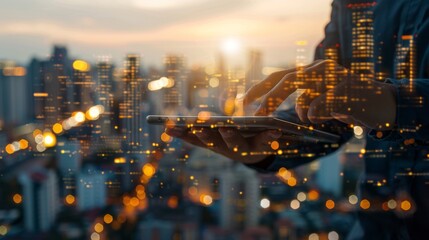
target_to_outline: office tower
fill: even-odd
[[[76,178],[77,184],[77,205],[80,210],[88,210],[96,208],[103,208],[106,204],[106,177],[107,176],[91,168],[88,168],[79,173]]]
[[[164,94],[163,99],[164,105],[164,109],[170,113],[174,114],[179,112],[183,109],[186,109],[188,106],[187,98],[188,100],[187,83],[187,75],[185,67],[185,60],[183,56],[175,55],[167,55],[164,59],[165,74],[169,81],[169,86],[164,87]]]
[[[324,82],[327,89],[326,95],[327,95],[325,107],[327,110],[327,112],[334,112],[335,110],[335,104],[337,104],[339,99],[335,99],[334,92],[328,90],[332,89],[340,82],[341,78],[337,68],[338,58],[338,48],[334,47],[330,48],[326,48],[325,51],[325,59],[330,60],[332,60],[332,62],[328,62],[325,64],[324,79],[320,79]]]
[[[412,90],[412,83],[415,79],[417,75],[416,69],[417,69],[416,61],[417,55],[416,45],[415,41],[414,36],[410,35],[403,35],[401,39],[397,45],[397,48],[395,62],[396,66],[395,77],[397,79],[409,79],[411,83],[411,92]]]
[[[81,146],[78,141],[71,141],[65,138],[59,138],[57,142],[56,152],[57,166],[59,170],[61,179],[61,195],[64,196],[70,193],[74,193],[76,188],[76,174],[80,171],[82,163],[82,157]]]
[[[189,75],[189,83],[188,88],[189,96],[190,108],[199,111],[217,111],[217,103],[219,100],[219,87],[220,81],[219,77],[214,74],[210,76],[208,75],[203,67],[196,66],[191,69]]]
[[[259,214],[260,209],[259,205],[260,201],[260,197],[259,178],[255,172],[240,165],[224,173],[220,177],[220,193],[222,197],[220,201],[220,223],[222,228],[237,230],[244,230],[258,225],[260,213]]]
[[[112,64],[105,60],[104,60],[97,63],[96,78],[97,83],[96,86],[97,100],[96,104],[101,104],[104,108],[104,112],[98,121],[100,125],[101,131],[101,138],[105,139],[112,134],[114,113],[114,83],[113,74],[114,68]]]
[[[143,144],[143,125],[145,121],[142,115],[142,99],[143,90],[142,86],[143,80],[140,75],[140,56],[131,54],[126,57],[124,66],[123,79],[124,86],[123,95],[123,100],[120,104],[120,115],[122,132],[125,146],[130,149],[140,149]]]
[[[13,61],[1,61],[0,66],[0,119],[4,124],[9,125],[17,125],[26,123],[30,118],[29,109],[30,109],[28,104],[30,96],[29,84],[27,84],[26,71],[24,67],[16,65]]]
[[[94,83],[90,74],[90,64],[85,61],[81,60],[75,60],[72,65],[73,67],[73,73],[72,80],[67,86],[67,91],[66,96],[72,96],[69,97],[70,101],[65,101],[66,106],[63,107],[63,109],[67,109],[69,111],[65,111],[66,117],[70,117],[72,113],[76,111],[80,111],[84,112],[92,106],[94,105],[93,94],[94,96]]]
[[[59,199],[57,177],[53,170],[41,169],[36,169],[26,173],[22,173],[19,177],[19,181],[23,189],[23,199],[24,221],[24,226],[27,231],[34,232],[43,232],[48,231],[51,226],[54,222],[59,209]]]
[[[44,91],[34,97],[43,97],[44,99],[43,114],[37,117],[42,120],[43,118],[46,128],[51,128],[54,124],[67,117],[65,114],[70,103],[69,93],[67,85],[70,81],[71,63],[68,58],[67,49],[61,46],[55,46],[54,49],[53,54],[48,62],[44,62],[42,63],[40,72],[44,87]]]
[[[247,91],[249,88],[262,80],[263,80],[262,69],[262,53],[259,51],[255,50],[251,50],[248,54],[248,67],[246,76],[246,80],[245,87]]]
[[[353,3],[349,3],[347,7],[351,9],[352,15],[352,51],[351,72],[361,77],[361,79],[373,80],[375,78],[374,59],[374,47],[373,8],[376,3],[374,2],[364,1],[360,0]]]

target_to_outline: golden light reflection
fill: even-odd
[[[411,202],[407,200],[403,200],[405,201],[402,201],[400,207],[401,205],[401,209],[405,211],[409,211],[411,208]]]
[[[148,163],[143,166],[143,171],[144,175],[149,176],[147,177],[151,177],[155,174],[155,170],[156,171],[154,166],[150,163]]]
[[[13,198],[13,202],[16,204],[21,204],[22,202],[22,196],[19,194],[14,194]]]
[[[335,202],[332,200],[327,200],[325,204],[326,208],[331,210],[332,209],[335,207]]]
[[[90,70],[90,64],[88,62],[81,60],[75,60],[72,65],[74,70],[80,71],[82,72],[86,72]]]
[[[44,131],[43,138],[43,142],[46,147],[54,147],[56,145],[57,141],[56,142],[56,137],[52,132],[48,131],[46,131],[45,133]]]
[[[74,204],[76,199],[75,198],[74,196],[69,194],[69,195],[66,196],[65,200],[66,204],[70,205]]]
[[[108,214],[104,215],[103,219],[106,224],[109,224],[113,222],[113,216],[111,214]]]
[[[360,203],[360,207],[365,210],[369,209],[371,205],[369,201],[367,199],[363,199]]]
[[[55,134],[61,134],[63,132],[63,128],[62,124],[58,123],[57,123],[53,125],[52,129]]]
[[[100,223],[96,223],[94,226],[94,232],[95,230],[98,234],[99,233],[103,232],[104,228],[104,226]]]

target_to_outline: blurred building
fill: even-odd
[[[31,118],[30,113],[31,107],[29,104],[31,97],[31,85],[26,77],[26,68],[18,65],[12,61],[1,61],[0,64],[0,120],[3,125],[11,125],[9,124],[17,125],[27,123]]]
[[[106,198],[107,194],[106,187],[106,181],[107,177],[103,174],[91,168],[88,168],[77,175],[77,205],[80,210],[89,210],[97,208],[103,208],[106,204]]]
[[[244,230],[258,225],[260,213],[260,196],[259,179],[256,172],[244,166],[238,165],[234,168],[226,171],[220,175],[220,194],[222,197],[220,200],[220,226],[226,229],[239,230]]]
[[[54,222],[59,209],[59,197],[57,176],[53,170],[41,169],[37,169],[26,173],[22,173],[19,177],[19,181],[22,186],[23,192],[24,227],[27,231],[34,232],[44,232],[48,230]]]
[[[187,72],[185,66],[185,60],[183,56],[175,55],[167,55],[164,59],[165,74],[169,81],[168,85],[164,89],[163,102],[164,106],[164,110],[171,114],[178,113],[181,109],[185,109],[189,106],[188,100],[187,77]]]
[[[126,57],[124,65],[123,80],[124,85],[123,96],[123,100],[120,104],[120,115],[122,132],[121,130],[124,141],[125,147],[129,149],[133,149],[137,150],[142,148],[144,139],[143,133],[143,125],[145,120],[142,115],[143,88],[142,87],[143,80],[140,75],[140,56],[131,54]]]
[[[374,23],[373,12],[372,8],[376,3],[373,1],[363,0],[359,0],[349,4],[347,7],[351,9],[352,15],[352,59],[350,68],[353,73],[360,76],[361,75],[365,76],[368,79],[375,79],[374,52]]]
[[[262,80],[263,80],[263,75],[262,70],[263,66],[262,61],[262,54],[260,51],[254,50],[250,50],[248,54],[248,64],[247,69],[245,87],[247,91],[249,88]]]

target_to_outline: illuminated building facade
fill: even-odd
[[[101,130],[100,128],[102,138],[106,138],[111,135],[113,129],[112,125],[114,117],[114,88],[113,84],[114,84],[113,74],[114,68],[112,64],[107,61],[101,61],[97,64],[96,77],[96,81],[97,81],[96,85],[97,103],[104,107],[104,112],[99,121]]]
[[[416,62],[417,56],[416,44],[415,41],[414,36],[410,35],[405,35],[401,37],[401,38],[397,46],[395,62],[396,67],[395,76],[396,79],[409,79],[411,83],[410,86],[410,91],[413,91],[413,80],[415,80],[417,75],[417,66]]]
[[[143,142],[143,129],[144,119],[142,115],[142,98],[143,90],[142,86],[143,80],[140,75],[140,56],[131,54],[126,57],[124,66],[123,79],[124,88],[123,93],[123,100],[120,104],[120,115],[122,130],[122,134],[125,146],[131,149],[141,149]]]
[[[185,66],[185,60],[183,56],[175,55],[167,55],[164,59],[164,64],[166,77],[171,80],[171,87],[169,86],[164,89],[163,104],[164,102],[164,109],[168,111],[172,111],[171,113],[177,112],[184,108],[188,108],[188,104],[187,99],[188,99],[187,86],[187,76]]]
[[[373,8],[376,3],[374,2],[357,1],[357,3],[350,3],[347,7],[351,9],[352,15],[352,54],[351,69],[352,73],[364,78],[369,79],[375,79],[374,58],[374,29]]]

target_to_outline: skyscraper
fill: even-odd
[[[107,193],[106,188],[106,176],[90,168],[85,170],[81,173],[77,175],[77,203],[80,210],[88,210],[96,208],[101,208],[105,206],[106,202],[106,197]]]
[[[97,103],[104,107],[104,112],[99,121],[101,129],[101,137],[105,139],[106,138],[111,135],[112,131],[112,120],[114,116],[114,101],[113,72],[114,68],[112,64],[107,61],[102,61],[97,64],[96,81],[98,82],[96,83]]]
[[[262,69],[262,53],[259,51],[255,50],[251,50],[248,54],[248,66],[245,85],[246,85],[246,90],[250,88],[250,87],[263,80]]]
[[[352,15],[352,52],[351,71],[355,74],[368,79],[375,79],[374,58],[374,28],[373,11],[373,7],[377,3],[373,1],[364,1],[360,0],[353,3],[349,3],[347,7],[351,9]]]
[[[166,111],[170,111],[170,113],[178,113],[182,109],[188,107],[188,103],[187,101],[188,97],[187,88],[187,76],[185,66],[185,60],[183,56],[175,55],[167,55],[164,59],[164,64],[166,77],[171,81],[171,86],[167,86],[164,90],[163,103],[164,101],[164,108]]]
[[[54,222],[59,209],[59,199],[57,177],[53,170],[41,169],[37,169],[27,173],[22,173],[19,177],[19,182],[21,183],[23,190],[24,227],[28,231],[33,232],[38,231],[43,232],[48,230]]]
[[[123,76],[124,89],[123,94],[123,100],[120,104],[120,119],[122,119],[121,125],[124,142],[127,148],[132,149],[140,149],[143,145],[144,136],[143,135],[143,128],[144,120],[142,114],[142,105],[143,97],[142,99],[143,90],[142,86],[143,80],[140,75],[140,56],[129,54],[125,60]]]
[[[0,120],[2,120],[4,124],[22,124],[27,122],[30,118],[28,101],[30,93],[29,89],[31,86],[27,82],[26,74],[26,70],[24,67],[16,65],[13,61],[4,61],[0,63]]]

